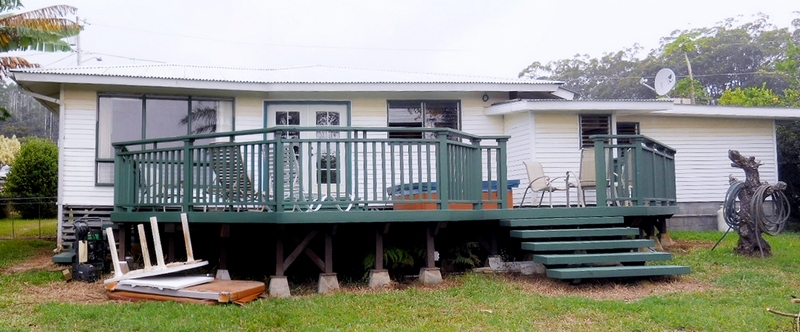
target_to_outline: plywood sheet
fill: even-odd
[[[181,299],[187,299],[213,301],[221,303],[245,303],[253,300],[259,297],[265,291],[265,283],[257,281],[227,280],[214,279],[213,281],[206,283],[175,290],[173,289],[161,289],[153,287],[141,286],[132,286],[119,283],[106,286],[109,290],[109,298],[124,300],[129,297],[133,300],[151,299],[154,300],[171,300],[185,302]]]
[[[176,290],[192,286],[208,283],[214,280],[214,277],[200,276],[182,276],[166,277],[163,276],[159,277],[153,277],[123,280],[119,282],[120,285],[141,286],[163,289],[167,289]]]

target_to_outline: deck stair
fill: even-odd
[[[582,217],[576,218],[503,219],[499,225],[511,228],[510,237],[521,240],[521,249],[533,253],[533,261],[543,264],[547,268],[546,273],[548,277],[559,279],[578,279],[657,276],[687,274],[690,270],[689,266],[667,265],[646,265],[647,262],[672,260],[671,253],[654,251],[655,244],[654,240],[637,238],[639,234],[639,229],[625,226],[623,217]]]

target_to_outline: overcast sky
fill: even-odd
[[[648,50],[658,47],[659,39],[677,30],[712,26],[723,19],[740,17],[747,22],[758,12],[768,14],[772,23],[783,28],[789,26],[792,19],[800,17],[800,0],[687,0],[653,1],[631,0],[516,1],[508,0],[479,1],[395,0],[338,1],[324,0],[287,0],[283,1],[243,0],[212,1],[208,0],[22,0],[28,10],[55,4],[68,4],[79,8],[78,16],[87,23],[80,39],[83,66],[170,63],[257,68],[273,68],[308,65],[320,65],[503,77],[515,77],[532,61],[544,62],[571,57],[579,53],[595,57],[607,52],[614,52],[638,43]],[[50,67],[77,66],[76,53],[40,54],[27,52],[26,59]]]

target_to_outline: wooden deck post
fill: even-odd
[[[332,244],[332,232],[325,232],[325,252],[324,273],[333,273],[332,254],[333,249]]]
[[[276,261],[275,276],[283,276],[284,271],[284,265],[283,242],[282,238],[283,234],[282,230],[283,230],[281,226],[276,226],[276,240],[275,257]]]
[[[323,294],[331,292],[339,289],[338,279],[336,273],[333,272],[332,257],[333,246],[332,245],[332,238],[336,231],[336,226],[332,226],[329,230],[326,231],[324,236],[325,248],[324,271],[320,274],[318,284],[318,293]],[[309,249],[305,252],[310,256]]]
[[[383,257],[384,253],[383,252],[383,235],[381,230],[377,229],[375,232],[375,261],[374,270],[382,270],[384,266]]]
[[[384,264],[383,255],[384,257],[383,235],[388,233],[390,223],[385,223],[382,228],[380,225],[375,231],[375,262],[374,269],[369,272],[369,288],[378,288],[388,286],[391,282],[388,272],[388,270],[384,269]]]
[[[217,269],[216,276],[217,279],[226,280],[231,280],[227,267],[227,249],[228,243],[230,236],[230,224],[222,224],[220,232],[220,249],[219,268]]]
[[[425,232],[426,236],[426,268],[435,268],[435,257],[434,234],[436,230],[436,225],[427,227]]]
[[[441,270],[435,266],[435,252],[434,237],[443,223],[437,223],[425,228],[426,238],[426,267],[420,269],[419,280],[422,284],[430,285],[442,283]]]
[[[284,275],[285,267],[284,269],[283,244],[282,236],[284,235],[283,226],[278,225],[275,229],[276,239],[275,256],[276,262],[275,271],[275,275],[270,277],[269,290],[269,295],[272,297],[278,297],[282,298],[291,297],[287,279]]]
[[[123,223],[124,224],[120,224],[117,231],[118,235],[118,239],[117,243],[118,243],[119,250],[117,254],[119,261],[125,261],[125,254],[128,250],[127,246],[128,244],[126,227],[130,227],[128,225]]]

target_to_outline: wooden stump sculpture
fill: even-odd
[[[739,240],[737,246],[733,248],[735,252],[741,255],[766,257],[771,256],[771,247],[762,236],[762,229],[755,217],[751,208],[751,203],[758,188],[764,185],[760,180],[758,169],[762,162],[755,160],[755,157],[745,157],[735,150],[729,150],[728,156],[732,162],[731,167],[740,168],[745,172],[746,180],[745,178],[743,189],[738,192],[739,204],[740,208],[738,212],[738,229],[735,229],[739,235]],[[766,197],[777,191],[782,191],[786,188],[786,184],[779,181],[778,183],[767,187],[763,197]],[[739,180],[733,178],[729,181],[733,184]]]

